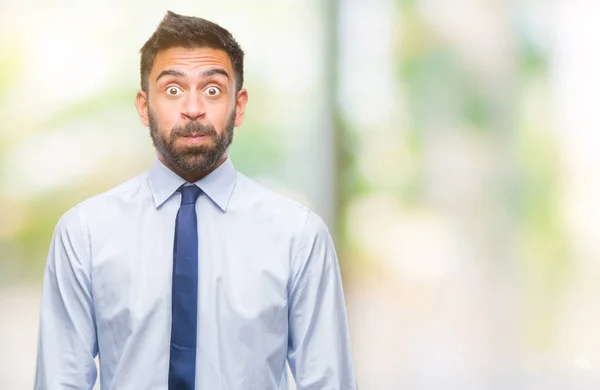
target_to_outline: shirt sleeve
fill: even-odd
[[[70,389],[92,389],[96,381],[97,373],[94,359],[98,352],[91,286],[91,263],[89,249],[83,233],[76,206],[65,213],[57,223],[50,246],[45,270],[42,294],[38,340],[37,363],[34,389],[39,390]]]
[[[308,217],[299,252],[292,266],[294,272],[289,293],[289,332],[288,361],[298,390],[356,390],[356,384],[345,303],[339,266],[333,242],[327,227],[317,215],[311,212]]]

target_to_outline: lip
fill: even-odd
[[[198,143],[203,141],[208,136],[202,135],[200,136],[183,136],[179,138],[185,141],[185,142],[192,143]]]

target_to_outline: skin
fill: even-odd
[[[244,88],[236,93],[235,75],[230,58],[225,51],[211,48],[192,48],[173,47],[157,53],[148,79],[148,93],[142,90],[137,93],[135,104],[141,121],[144,126],[154,128],[155,135],[172,141],[172,150],[187,163],[177,167],[157,149],[157,156],[167,167],[190,183],[196,182],[222,164],[228,158],[228,147],[213,165],[206,166],[206,151],[217,148],[217,137],[225,137],[228,124],[238,127],[243,123],[245,106],[248,99],[248,92]],[[200,130],[214,128],[214,133]],[[190,131],[181,131],[185,128]]]

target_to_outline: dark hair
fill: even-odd
[[[158,52],[174,47],[193,48],[202,48],[206,47],[225,51],[229,56],[235,73],[236,81],[236,91],[241,90],[243,83],[243,70],[244,52],[229,31],[212,22],[202,18],[181,15],[168,11],[152,35],[141,49],[140,73],[142,90],[148,93],[148,79],[156,56]]]

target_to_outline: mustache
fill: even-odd
[[[189,122],[182,126],[176,126],[172,129],[171,136],[172,139],[180,137],[187,137],[210,136],[217,136],[216,131],[214,127],[210,124],[205,125],[198,122]]]

